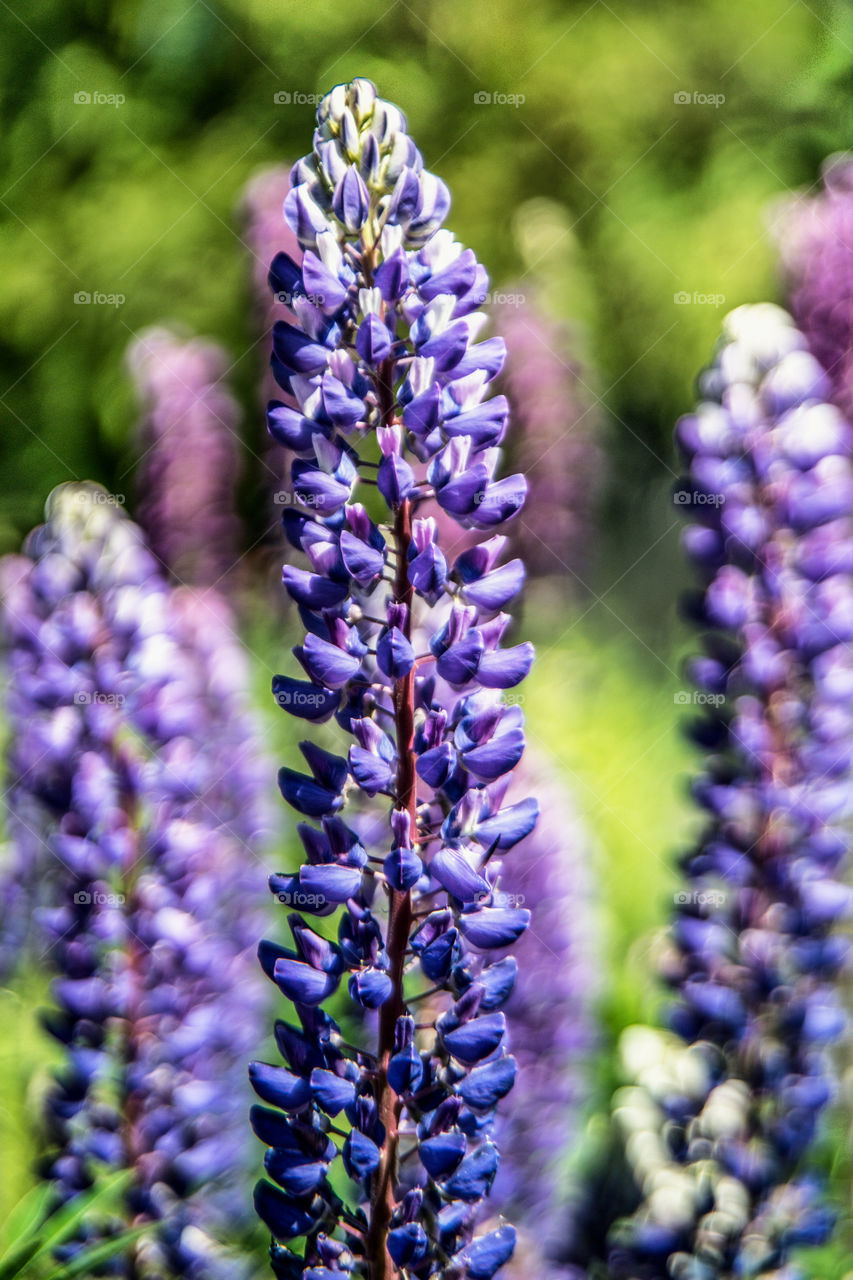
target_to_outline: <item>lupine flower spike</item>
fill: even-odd
[[[281,769],[280,790],[300,815],[305,863],[271,883],[297,910],[288,917],[293,946],[263,943],[261,964],[294,1007],[299,1023],[278,1022],[275,1035],[287,1066],[255,1063],[250,1072],[261,1102],[253,1114],[254,1130],[266,1145],[267,1178],[256,1189],[256,1208],[273,1235],[272,1266],[283,1280],[343,1273],[375,1280],[436,1275],[488,1280],[512,1254],[515,1233],[508,1224],[476,1237],[477,1210],[495,1178],[499,1159],[493,1133],[496,1106],[512,1087],[517,1065],[506,1048],[504,1005],[515,982],[516,962],[505,950],[526,930],[530,912],[497,903],[501,860],[536,823],[536,801],[503,804],[508,777],[523,752],[522,714],[500,694],[524,679],[533,658],[530,644],[500,647],[511,618],[502,611],[523,586],[521,562],[500,563],[506,540],[496,529],[519,511],[527,488],[523,477],[495,478],[508,414],[504,397],[484,398],[505,357],[501,339],[478,342],[486,272],[442,225],[450,203],[444,183],[424,169],[401,113],[363,79],[328,93],[318,108],[313,153],[296,164],[284,212],[304,251],[301,267],[283,253],[272,263],[272,287],[290,294],[298,321],[274,326],[273,372],[299,406],[270,405],[268,430],[293,453],[292,484],[300,506],[285,511],[285,529],[308,567],[285,566],[284,581],[308,632],[294,654],[304,675],[276,677],[273,689],[281,705],[306,722],[335,721],[353,742],[345,756],[306,740],[304,771]],[[356,1009],[378,1010],[376,1042],[350,1046],[321,1004],[343,984]],[[461,525],[490,535],[448,564],[432,519],[418,516],[420,505],[432,497]],[[380,817],[383,835],[366,846],[358,836],[366,808]],[[343,908],[335,941],[307,922]],[[439,990],[447,996],[439,1017],[418,1014]],[[288,1246],[304,1236],[302,1253]]]
[[[497,328],[507,343],[508,357],[503,380],[518,429],[513,440],[515,461],[530,481],[530,499],[522,519],[513,527],[513,538],[530,576],[565,576],[569,590],[581,586],[589,571],[590,549],[594,544],[595,509],[604,471],[604,455],[598,438],[600,424],[575,351],[577,344],[566,326],[551,319],[538,297],[515,292],[497,309]]]
[[[234,571],[240,557],[240,527],[235,511],[235,489],[239,471],[239,406],[223,381],[229,362],[226,351],[210,340],[183,337],[165,328],[153,328],[136,337],[128,350],[128,362],[143,409],[137,486],[141,522],[155,555],[178,582],[191,586],[224,588],[233,585]]]
[[[46,1102],[51,1152],[45,1171],[62,1203],[93,1186],[103,1166],[134,1172],[123,1226],[156,1221],[158,1230],[132,1247],[131,1257],[111,1261],[109,1274],[233,1279],[236,1263],[220,1257],[214,1239],[225,1218],[239,1217],[243,1199],[238,1180],[246,1167],[245,1114],[241,1093],[245,1054],[258,1037],[264,1001],[255,976],[253,932],[259,927],[257,887],[264,879],[258,857],[269,821],[247,705],[242,664],[215,600],[168,589],[136,526],[98,485],[66,484],[49,498],[46,523],[31,535],[24,555],[3,560],[3,635],[11,677],[7,713],[13,730],[8,759],[10,829],[17,858],[4,889],[3,949],[6,966],[39,962],[55,973],[48,1027],[67,1055]]]
[[[675,1073],[661,1058],[662,1091],[627,1109],[634,1154],[653,1157],[642,1178],[646,1198],[636,1216],[617,1232],[610,1264],[614,1276],[707,1280],[722,1276],[791,1275],[791,1249],[824,1240],[833,1222],[806,1161],[823,1111],[836,1089],[828,1051],[846,1027],[835,986],[847,947],[833,929],[847,911],[850,893],[837,877],[850,845],[853,732],[853,430],[828,398],[831,382],[785,311],[767,305],[740,308],[727,318],[722,345],[701,383],[704,400],[678,427],[678,442],[690,470],[683,488],[690,498],[686,548],[704,586],[694,603],[695,618],[707,632],[704,652],[691,669],[708,708],[695,733],[710,758],[694,794],[707,815],[707,831],[683,863],[689,890],[680,896],[665,973],[678,994],[671,1023],[690,1051]]]

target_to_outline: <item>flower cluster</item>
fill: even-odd
[[[847,949],[833,928],[848,909],[849,891],[836,877],[850,844],[853,663],[853,465],[853,431],[828,397],[830,381],[786,312],[768,305],[740,308],[727,318],[723,343],[701,383],[704,402],[678,426],[678,442],[690,468],[685,488],[694,520],[686,532],[686,548],[703,581],[704,592],[692,604],[697,621],[707,630],[704,654],[692,663],[693,680],[707,697],[707,712],[694,731],[708,755],[708,768],[694,788],[708,825],[697,847],[683,861],[689,887],[680,895],[665,972],[679,994],[672,1027],[690,1048],[682,1063],[654,1067],[654,1084],[628,1107],[629,1150],[642,1157],[643,1205],[616,1233],[610,1266],[616,1276],[703,1279],[720,1276],[786,1275],[791,1248],[824,1239],[832,1222],[803,1161],[835,1086],[828,1051],[846,1024],[834,986]]]
[[[239,471],[239,405],[222,382],[229,363],[226,352],[212,341],[181,336],[165,328],[154,328],[136,337],[128,350],[128,362],[144,413],[140,434],[141,456],[137,479],[140,519],[154,553],[177,581],[193,586],[221,586],[228,583],[239,558],[240,528],[234,509],[235,487]]]
[[[853,413],[853,237],[853,158],[848,154],[831,157],[824,167],[824,189],[814,196],[792,197],[783,213],[778,241],[790,294],[790,306],[793,317],[828,376],[830,395],[848,417]]]
[[[135,1170],[126,1221],[157,1220],[158,1233],[135,1246],[127,1275],[214,1276],[217,1215],[240,1213],[239,1174],[246,1166],[241,1078],[245,1051],[257,1041],[265,1004],[253,960],[262,874],[259,858],[269,821],[246,695],[246,673],[223,604],[208,593],[171,592],[136,528],[95,484],[66,484],[50,495],[46,523],[31,535],[24,556],[5,560],[3,630],[11,679],[7,706],[12,733],[8,762],[10,824],[18,861],[3,894],[14,907],[10,938],[25,965],[37,956],[56,973],[47,1025],[67,1053],[46,1106],[54,1151],[47,1172],[63,1200],[91,1186],[101,1166]]]
[[[492,1207],[502,1208],[520,1231],[519,1256],[526,1245],[529,1255],[535,1252],[551,1280],[566,1273],[558,1266],[571,1234],[572,1192],[568,1166],[587,1092],[585,1068],[595,1045],[593,1007],[598,991],[590,840],[566,791],[541,757],[528,748],[508,796],[523,795],[535,787],[542,814],[534,830],[518,844],[506,866],[501,884],[502,904],[523,906],[532,911],[532,923],[517,945],[518,979],[505,1008],[510,1040],[519,1064],[518,1084],[506,1115],[500,1117],[497,1137],[504,1159],[492,1192]],[[532,1266],[530,1256],[514,1260],[506,1274],[522,1276]]]
[[[335,721],[354,741],[345,757],[309,741],[300,744],[306,770],[281,769],[281,793],[306,820],[299,828],[306,860],[297,872],[272,877],[272,887],[291,907],[292,946],[262,944],[262,966],[295,1008],[300,1025],[278,1022],[275,1034],[287,1067],[254,1063],[250,1075],[262,1103],[253,1113],[254,1130],[266,1145],[267,1179],[256,1187],[256,1207],[275,1238],[271,1263],[280,1278],[346,1273],[381,1280],[398,1274],[489,1279],[512,1254],[515,1232],[507,1225],[475,1238],[477,1211],[499,1168],[493,1129],[496,1104],[512,1087],[517,1063],[507,1052],[503,1006],[514,986],[517,962],[505,952],[530,923],[528,910],[499,903],[500,858],[533,829],[538,807],[530,797],[505,806],[506,785],[523,752],[522,714],[500,694],[524,679],[533,658],[529,644],[500,647],[511,618],[503,611],[524,583],[521,562],[500,563],[506,540],[495,528],[519,510],[527,488],[523,477],[495,478],[509,410],[504,397],[484,398],[505,357],[501,339],[478,340],[486,272],[441,226],[450,202],[444,184],[425,170],[400,112],[363,79],[334,89],[319,105],[313,153],[296,164],[284,212],[304,251],[301,265],[279,253],[269,273],[273,289],[290,295],[298,322],[275,325],[272,370],[298,407],[275,401],[267,413],[271,436],[295,454],[290,474],[298,505],[284,512],[284,528],[308,567],[284,566],[284,581],[308,632],[294,652],[306,678],[279,676],[273,686],[279,704],[306,722]],[[321,1004],[343,984],[355,1009],[377,1011],[375,1042],[350,1046]],[[417,513],[431,498],[461,525],[491,535],[447,563],[434,519]],[[439,1017],[421,1026],[411,1010],[440,991],[451,997]],[[304,919],[329,915],[344,906],[335,941]],[[368,800],[383,823],[364,823]],[[306,1236],[303,1255],[286,1244]]]
[[[599,424],[578,362],[572,353],[575,344],[564,326],[550,318],[535,295],[516,306],[518,292],[496,310],[497,328],[506,341],[508,352],[504,381],[517,431],[514,452],[515,462],[528,478],[531,496],[522,521],[513,529],[513,538],[531,576],[568,575],[570,588],[582,580],[588,565],[597,495],[600,490],[604,462],[602,450],[596,437]]]

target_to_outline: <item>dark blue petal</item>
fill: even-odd
[[[529,798],[499,810],[497,814],[477,824],[473,833],[474,838],[487,849],[496,844],[497,850],[505,850],[511,848],[533,830],[538,819],[539,807],[536,799]]]
[[[330,974],[297,960],[287,959],[277,959],[274,969],[274,979],[284,995],[295,1003],[310,1006],[318,1005],[336,990],[340,980],[339,975]]]
[[[335,1116],[355,1099],[355,1086],[353,1082],[325,1069],[314,1068],[310,1078],[310,1091],[320,1108],[331,1116]]]
[[[517,1073],[517,1062],[512,1056],[506,1056],[471,1071],[457,1086],[457,1092],[472,1110],[482,1112],[489,1111],[512,1089]]]
[[[396,848],[386,857],[383,864],[383,870],[392,888],[404,893],[415,885],[423,872],[423,865],[421,860],[412,848]]]
[[[498,1270],[512,1257],[516,1242],[516,1230],[511,1225],[505,1224],[487,1235],[473,1241],[453,1259],[453,1263],[460,1267],[460,1271],[470,1280],[492,1280]]]
[[[349,590],[348,585],[333,582],[326,578],[286,564],[283,569],[282,576],[284,584],[292,598],[299,604],[311,610],[316,610],[335,607],[345,599]]]
[[[256,1093],[263,1101],[287,1111],[301,1110],[311,1099],[311,1091],[308,1081],[282,1067],[259,1062],[252,1062],[249,1066],[249,1078]]]
[[[392,453],[382,458],[377,474],[377,481],[379,489],[389,506],[396,506],[403,502],[409,495],[415,483],[414,474],[409,464],[399,455]]]
[[[356,337],[356,348],[363,361],[372,368],[376,368],[390,353],[393,340],[392,336],[385,324],[377,315],[370,313],[364,319],[359,327]]]
[[[411,643],[399,628],[395,626],[388,629],[383,633],[377,645],[377,662],[380,669],[388,678],[395,680],[401,679],[407,675],[414,663],[415,655]]]
[[[464,1134],[456,1132],[447,1132],[421,1142],[419,1148],[420,1159],[430,1177],[437,1179],[445,1177],[457,1168],[467,1149],[467,1140]]]
[[[304,1235],[315,1225],[313,1215],[295,1203],[271,1183],[261,1180],[256,1185],[254,1192],[254,1204],[256,1212],[274,1237],[280,1240],[285,1240]]]
[[[362,875],[361,870],[357,867],[351,867],[338,864],[329,864],[310,866],[306,864],[301,868],[299,876],[301,888],[307,893],[315,895],[327,902],[343,903],[356,894],[360,888]]]
[[[370,967],[359,970],[350,977],[349,984],[349,993],[352,999],[364,1008],[373,1009],[381,1007],[391,996],[393,992],[393,982],[387,973],[379,969]]]
[[[363,1133],[357,1129],[352,1129],[345,1140],[342,1152],[343,1160],[346,1170],[350,1177],[357,1181],[365,1180],[378,1166],[380,1161],[380,1151],[377,1145]]]
[[[512,647],[484,654],[477,669],[477,679],[480,684],[489,688],[506,689],[514,687],[527,677],[534,659],[534,646],[528,641]]]
[[[527,908],[496,908],[484,907],[478,911],[462,915],[459,921],[459,927],[464,937],[474,945],[482,949],[497,949],[510,945],[519,938],[530,923],[531,913]]]
[[[491,1055],[500,1045],[506,1030],[506,1020],[503,1013],[494,1013],[474,1018],[455,1029],[443,1035],[444,1045],[453,1057],[467,1066],[473,1065]]]
[[[452,1200],[461,1200],[467,1203],[473,1203],[487,1195],[497,1173],[499,1158],[497,1147],[487,1140],[483,1145],[470,1155],[465,1157],[455,1172],[444,1185],[445,1192]]]
[[[275,675],[272,682],[272,691],[277,703],[291,715],[310,722],[319,723],[328,720],[338,708],[340,701],[340,693],[309,682],[301,681],[285,676]]]
[[[454,897],[466,904],[489,898],[491,893],[490,885],[474,868],[461,852],[446,848],[438,851],[433,857],[429,865],[430,874]]]
[[[273,328],[273,349],[277,358],[287,369],[297,373],[309,375],[319,373],[327,367],[329,350],[309,337],[304,331],[285,321],[275,321]]]
[[[278,785],[285,800],[295,809],[306,816],[318,818],[342,808],[343,800],[341,795],[321,785],[313,778],[299,773],[283,766],[278,772]]]

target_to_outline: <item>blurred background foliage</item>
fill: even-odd
[[[0,6],[4,140],[0,194],[0,392],[6,423],[0,444],[0,552],[14,549],[40,516],[48,490],[65,479],[92,477],[115,493],[133,494],[135,407],[123,357],[133,334],[158,321],[176,321],[224,343],[234,359],[230,377],[245,410],[242,503],[248,547],[276,523],[263,475],[264,430],[257,389],[267,345],[253,327],[249,262],[237,212],[243,186],[259,167],[294,159],[309,148],[315,95],[359,74],[404,108],[427,163],[453,191],[452,228],[486,265],[497,289],[536,281],[554,312],[574,327],[592,393],[601,398],[608,466],[588,590],[571,605],[553,583],[540,583],[528,598],[523,626],[539,645],[540,662],[524,694],[532,738],[553,757],[593,833],[598,862],[602,951],[607,973],[602,1057],[626,1024],[655,1014],[652,937],[673,898],[675,856],[689,835],[685,782],[693,763],[678,731],[681,636],[674,603],[682,582],[671,434],[674,418],[690,406],[694,376],[707,359],[725,309],[779,295],[772,224],[781,197],[816,184],[821,160],[853,137],[853,8],[837,0],[598,2],[407,0],[158,0],[13,0]],[[17,991],[2,1006],[3,1019],[21,1028],[13,1056],[0,1060],[0,1120],[17,1154],[33,1138],[20,1116],[47,1067],[28,999]],[[269,676],[286,659],[280,618],[258,599],[249,611],[248,643],[255,660],[259,705],[266,706]],[[271,709],[271,724],[284,756],[293,750],[289,726]],[[14,1160],[7,1203],[27,1185],[26,1160]],[[112,296],[114,302],[76,301],[79,294]]]

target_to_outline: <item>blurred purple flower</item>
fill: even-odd
[[[838,877],[850,846],[853,743],[853,429],[828,398],[829,380],[788,315],[774,305],[741,307],[728,317],[715,361],[700,380],[703,399],[695,413],[681,420],[676,435],[689,470],[675,498],[692,519],[684,543],[702,584],[690,610],[705,633],[704,650],[690,669],[704,713],[693,729],[709,760],[694,795],[707,816],[706,831],[682,864],[688,881],[677,902],[665,974],[678,995],[671,1024],[690,1050],[659,1090],[648,1080],[622,1107],[644,1199],[637,1213],[614,1232],[609,1268],[617,1278],[789,1275],[792,1248],[826,1241],[833,1218],[807,1168],[810,1149],[837,1084],[829,1052],[847,1027],[836,986],[848,947],[835,928],[847,915],[851,893]]]
[[[578,1136],[579,1122],[588,1094],[588,1069],[596,1041],[594,1005],[599,992],[591,842],[561,781],[549,772],[544,761],[528,750],[508,793],[508,801],[525,800],[535,788],[542,812],[536,827],[516,846],[502,864],[501,889],[504,902],[532,910],[532,924],[515,947],[519,970],[515,987],[505,1007],[510,1045],[519,1063],[519,1080],[497,1128],[504,1159],[491,1196],[491,1207],[505,1213],[520,1229],[519,1258],[508,1265],[507,1280],[532,1264],[524,1252],[538,1254],[541,1271],[557,1278],[570,1227],[572,1190],[567,1163]]]
[[[797,195],[786,201],[777,224],[776,238],[787,280],[790,310],[796,323],[807,339],[810,348],[828,374],[830,395],[849,417],[853,412],[853,154],[839,154],[828,158],[823,170],[823,189],[814,195]]]
[[[577,345],[566,325],[550,318],[536,295],[520,288],[507,291],[508,300],[496,308],[496,329],[506,341],[508,355],[503,380],[515,423],[513,462],[529,478],[530,494],[523,517],[513,528],[513,539],[532,576],[567,575],[570,587],[581,585],[587,570],[594,537],[596,500],[601,487],[605,458],[599,439],[600,420],[575,353]]]
[[[182,337],[166,328],[152,328],[135,337],[128,351],[128,363],[142,408],[143,416],[139,436],[141,453],[136,482],[141,523],[155,555],[178,582],[192,586],[232,587],[241,553],[241,528],[235,512],[235,491],[240,469],[239,406],[224,382],[229,363],[228,355],[218,344],[206,339]]]
[[[228,609],[214,593],[169,589],[137,529],[107,492],[89,483],[61,485],[48,500],[46,522],[29,537],[25,555],[4,560],[2,629],[11,679],[7,709],[12,732],[8,754],[9,818],[16,859],[3,895],[15,905],[2,930],[7,965],[47,964],[56,976],[47,1026],[67,1051],[46,1105],[53,1148],[48,1173],[63,1200],[91,1185],[101,1165],[135,1170],[127,1219],[158,1221],[158,1233],[139,1244],[127,1275],[235,1276],[235,1262],[219,1261],[215,1238],[224,1221],[246,1211],[239,1175],[245,1168],[243,1059],[260,1034],[264,998],[255,977],[254,940],[262,925],[263,853],[270,824],[243,657],[234,639]]]

